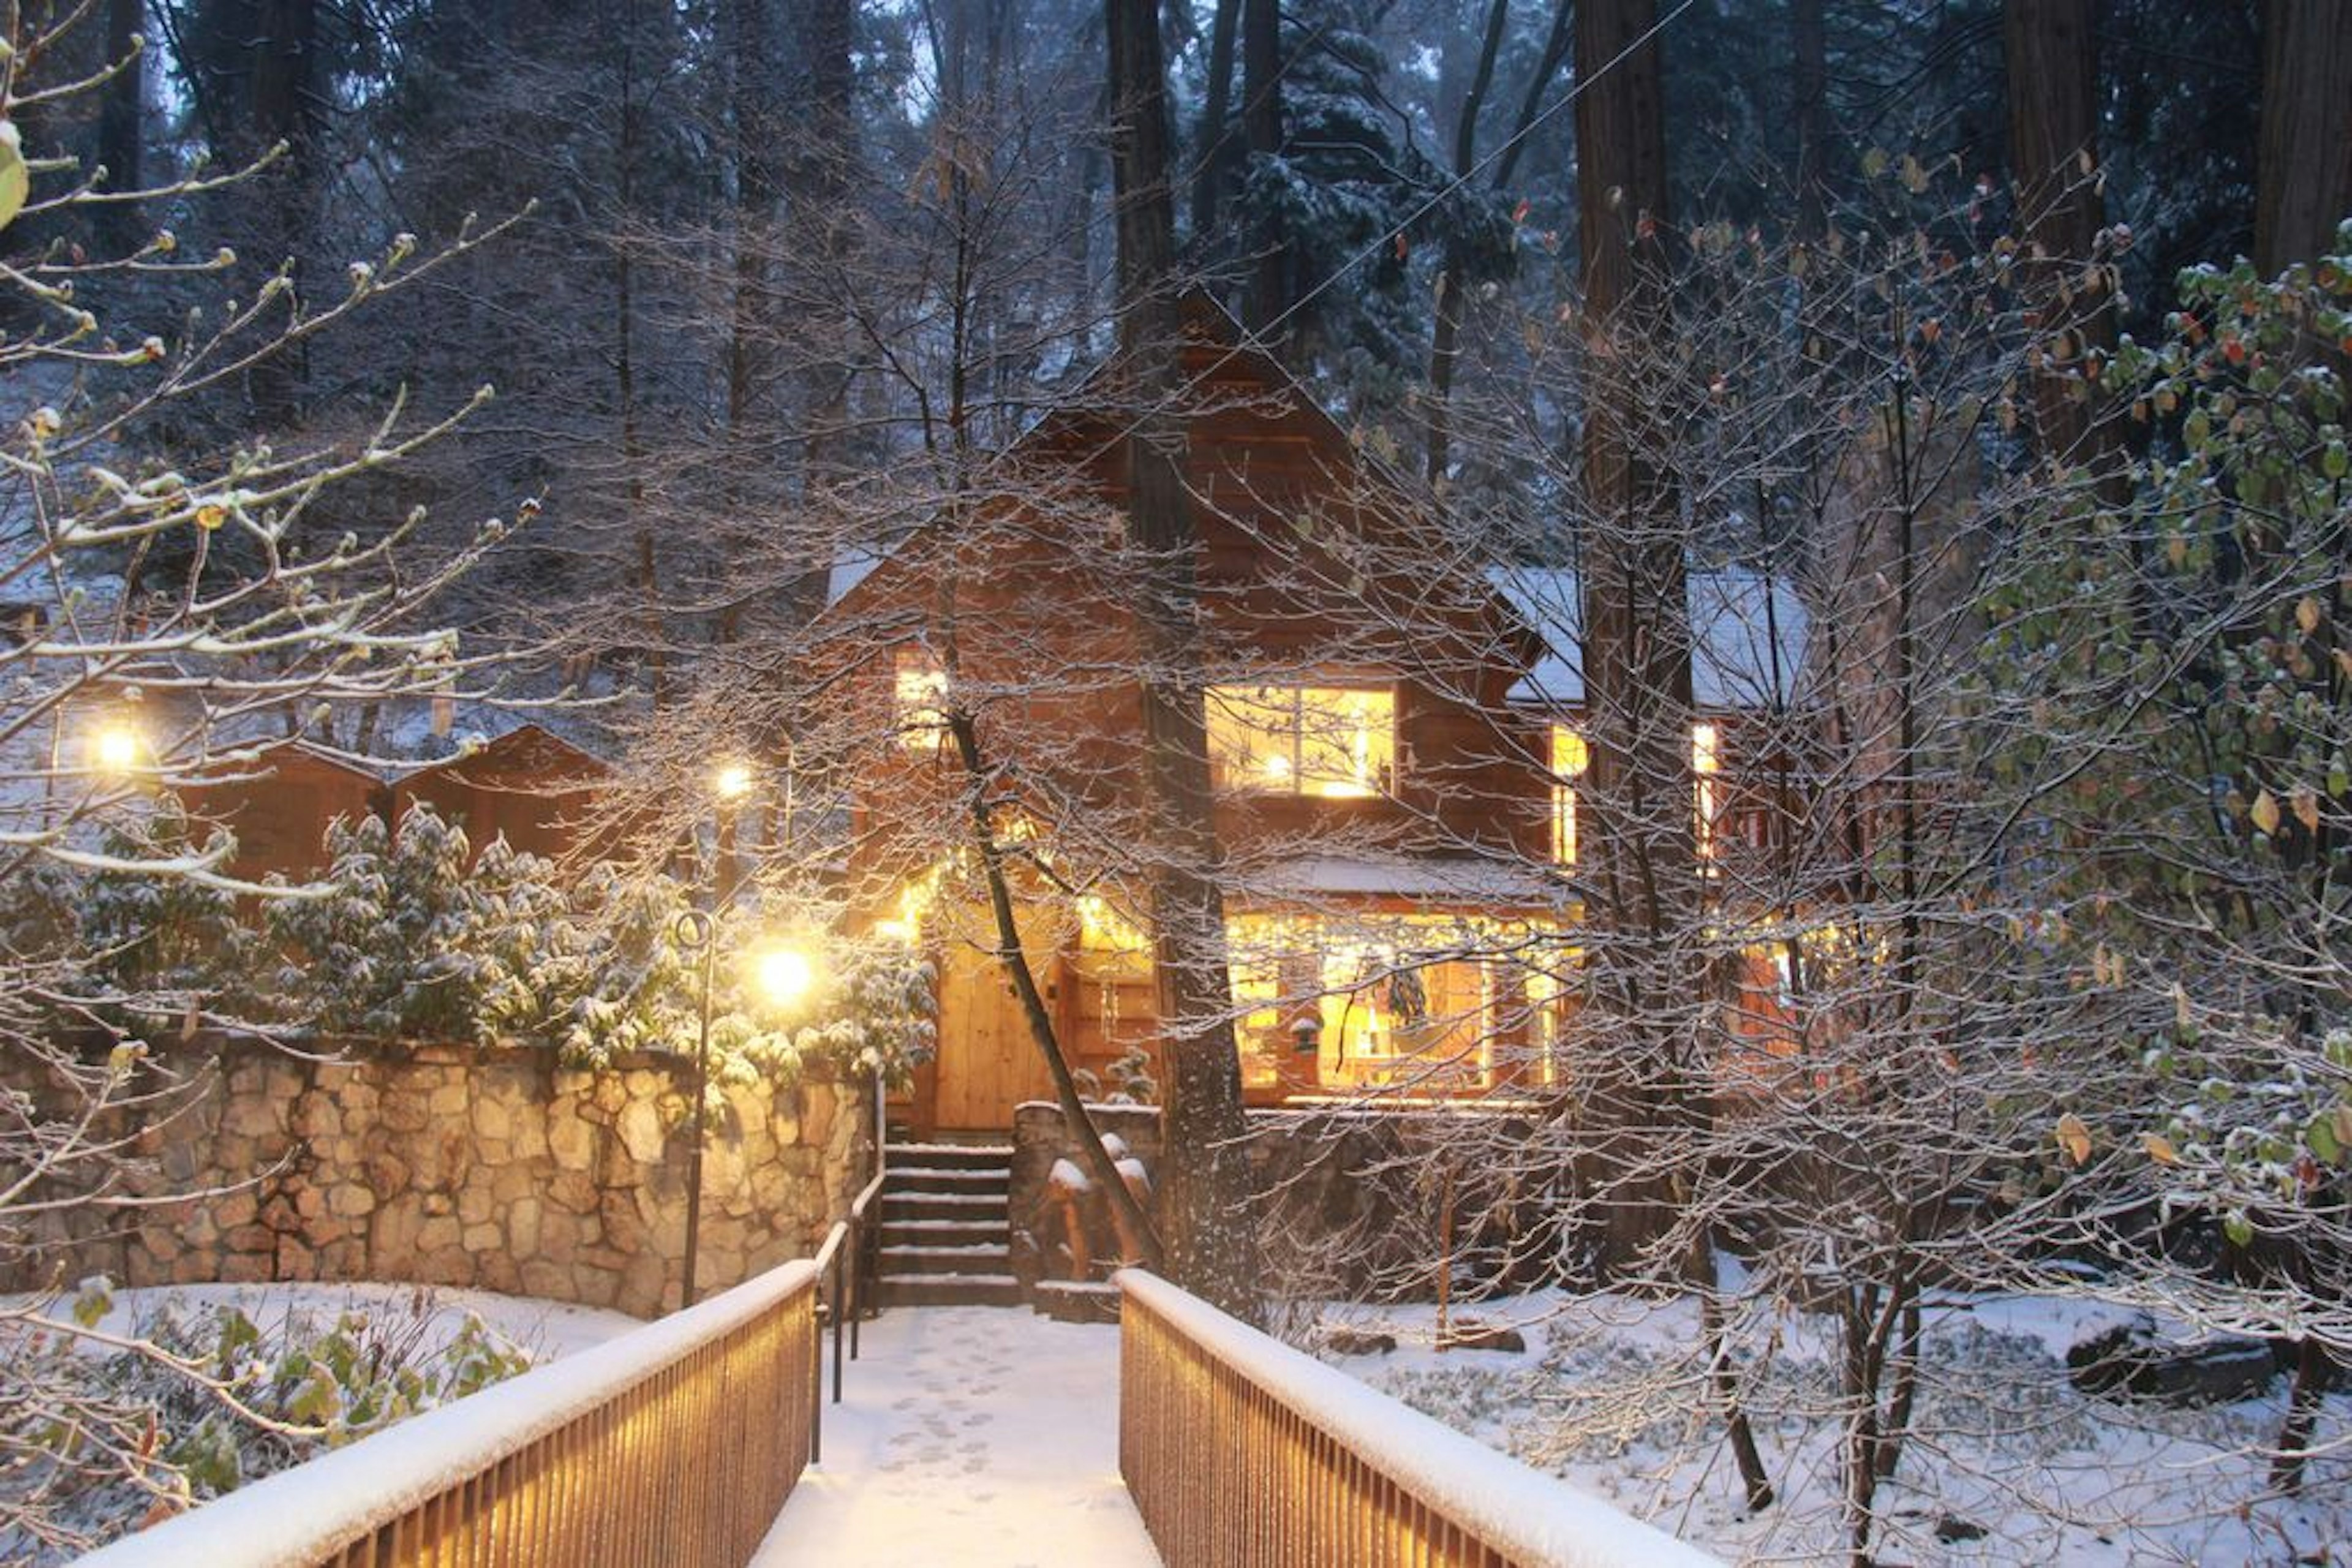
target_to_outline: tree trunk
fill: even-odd
[[[1122,357],[1139,412],[1126,444],[1131,538],[1150,562],[1137,612],[1148,811],[1149,889],[1157,1002],[1166,1056],[1164,1099],[1167,1181],[1160,1196],[1160,1223],[1169,1267],[1176,1282],[1232,1311],[1254,1316],[1255,1241],[1246,1200],[1245,1130],[1224,952],[1224,924],[1195,616],[1198,535],[1181,466],[1182,430],[1168,405],[1177,393],[1181,320],[1174,289],[1173,213],[1158,0],[1108,0],[1113,167],[1119,257]]]
[[[1280,157],[1285,139],[1281,80],[1282,68],[1279,0],[1242,0],[1242,44],[1244,97],[1243,118],[1245,147],[1253,162]],[[1277,347],[1281,327],[1290,307],[1291,286],[1286,254],[1287,237],[1262,214],[1249,236],[1255,263],[1243,317],[1248,328],[1269,350]]]
[[[725,358],[727,461],[722,526],[735,536],[726,541],[729,556],[739,560],[756,550],[756,542],[742,537],[747,503],[740,481],[753,462],[752,409],[765,360],[768,245],[781,188],[770,149],[779,130],[767,0],[729,0],[725,11],[731,149],[736,175],[733,269],[728,346]],[[736,638],[747,600],[741,593],[728,595],[722,587],[717,641],[729,644]],[[751,595],[764,594],[768,586],[764,574],[754,572],[742,585]]]
[[[246,155],[257,155],[282,142],[287,149],[283,158],[257,182],[275,215],[265,232],[289,259],[298,300],[301,295],[317,214],[319,160],[313,132],[317,99],[318,0],[263,0],[257,9],[251,50],[247,123],[251,144]],[[298,390],[307,369],[306,344],[296,342],[255,365],[250,382],[257,416],[266,426],[284,426],[296,418]]]
[[[2032,258],[2027,274],[2049,352],[2044,370],[2035,380],[2035,430],[2042,452],[2049,458],[2097,465],[2106,454],[2085,369],[2095,355],[2104,360],[2116,343],[2111,292],[2090,268],[2104,219],[2098,180],[2095,25],[2097,0],[2007,0],[2004,26],[2011,165],[2018,189],[2019,215]]]
[[[1665,287],[1667,184],[1658,50],[1654,40],[1654,0],[1586,0],[1576,8],[1576,54],[1585,88],[1577,101],[1580,229],[1589,374],[1583,459],[1590,523],[1582,581],[1595,879],[1590,959],[1594,1000],[1617,1035],[1592,1065],[1602,1178],[1609,1187],[1602,1245],[1604,1266],[1624,1268],[1664,1233],[1674,1202],[1664,1153],[1698,1112],[1686,1004],[1703,991],[1675,925],[1698,919],[1691,748],[1692,686],[1684,543],[1672,472],[1660,461],[1664,433],[1654,426],[1644,356],[1672,332]]]
[[[1825,237],[1828,154],[1827,81],[1824,0],[1792,0],[1793,109],[1797,141],[1796,181],[1797,212],[1796,233],[1801,241],[1816,241]]]
[[[2297,1361],[2287,1409],[2270,1473],[2271,1485],[2289,1497],[2300,1493],[2310,1457],[2311,1444],[2322,1405],[2332,1380],[2332,1365],[2327,1349],[2319,1340],[2307,1335],[2297,1342]]]
[[[1208,75],[1198,142],[1197,165],[1193,173],[1192,226],[1195,242],[1206,242],[1216,229],[1221,204],[1229,192],[1234,174],[1233,142],[1231,132],[1231,89],[1241,0],[1217,0],[1208,47]]]
[[[806,116],[787,175],[793,241],[816,255],[828,287],[838,287],[856,239],[850,209],[851,155],[856,144],[853,0],[789,0],[788,12],[797,17],[799,53],[806,72],[804,99]],[[845,310],[809,324],[810,345],[803,373],[802,489],[804,506],[848,460],[842,447],[848,424],[851,323]],[[810,561],[787,593],[786,615],[799,621],[823,609],[827,561]]]
[[[1005,868],[1004,853],[990,813],[991,776],[979,746],[976,725],[969,710],[950,713],[947,726],[967,779],[971,831],[982,862],[999,946],[995,955],[1012,984],[1032,1038],[1048,1068],[1066,1129],[1094,1180],[1100,1184],[1123,1239],[1133,1240],[1146,1268],[1164,1271],[1167,1258],[1160,1237],[1107,1149],[1083,1100],[1027,960]],[[1165,1162],[1173,1164],[1171,1137]],[[950,664],[950,690],[955,670]]]
[[[1449,400],[1458,353],[1468,255],[1457,230],[1449,237],[1443,268],[1437,279],[1430,375],[1429,429],[1425,478],[1433,488],[1444,479],[1449,461]],[[1492,0],[1476,67],[1462,104],[1455,138],[1454,170],[1457,180],[1466,181],[1475,166],[1477,122],[1491,85],[1508,14],[1508,0]]]
[[[635,572],[650,698],[656,709],[664,706],[668,697],[667,673],[667,629],[660,586],[660,554],[646,499],[644,457],[639,429],[635,363],[635,284],[631,245],[615,247],[614,334],[614,384],[629,519],[636,530]],[[625,226],[635,207],[636,163],[642,125],[635,79],[637,4],[633,0],[626,9],[620,60],[619,140],[617,149],[616,219]]]
[[[2338,0],[2265,0],[2263,11],[2263,89],[2258,145],[2255,255],[2258,269],[2266,277],[2334,251],[2336,226],[2352,214],[2352,8]]]
[[[143,33],[144,0],[108,0],[106,44],[107,60],[120,69],[105,89],[99,129],[98,158],[107,170],[106,191],[125,192],[140,188],[142,179],[146,56],[133,42]],[[140,208],[133,203],[110,203],[100,209],[102,242],[110,252],[128,255],[145,239]]]

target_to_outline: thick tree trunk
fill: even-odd
[[[1181,321],[1175,292],[1172,197],[1158,0],[1108,0],[1114,173],[1119,257],[1122,356],[1137,411],[1127,444],[1131,539],[1150,563],[1136,615],[1141,660],[1150,910],[1157,1001],[1165,1053],[1163,1082],[1167,1180],[1160,1195],[1160,1228],[1171,1276],[1187,1289],[1244,1316],[1254,1313],[1255,1239],[1248,1209],[1240,1075],[1233,1027],[1197,632],[1194,563],[1199,540],[1179,458],[1183,432],[1168,407],[1177,390]]]
[[[2336,227],[2352,213],[2352,7],[2338,0],[2265,0],[2262,15],[2264,81],[2258,146],[2255,258],[2261,273],[2273,277],[2292,264],[2334,252]]]
[[[631,247],[623,244],[615,249],[614,332],[614,384],[628,513],[635,533],[635,576],[650,699],[657,709],[668,700],[667,619],[660,584],[662,561],[646,498],[635,363],[635,282]],[[625,225],[634,209],[642,118],[635,80],[636,0],[626,9],[620,62],[619,142],[617,148],[617,217]]]
[[[753,462],[753,407],[767,355],[768,250],[781,188],[771,151],[777,132],[775,64],[770,46],[770,19],[767,0],[730,0],[724,14],[730,79],[730,121],[736,180],[733,273],[726,362],[726,431],[729,451],[725,526],[739,534],[730,544],[730,557],[753,548],[753,542],[740,537],[747,507],[740,481]],[[718,641],[733,642],[748,601],[736,595],[726,598],[720,609]],[[766,591],[764,574],[751,573],[745,586],[755,594]]]
[[[2035,427],[2042,452],[2053,459],[2104,467],[2109,444],[2084,371],[2112,353],[2116,333],[2111,291],[2090,268],[2105,217],[2098,182],[2095,23],[2098,0],[2007,0],[2004,26],[2011,163],[2018,189],[2019,213],[2032,259],[2027,274],[2041,315],[2048,356],[2035,382]]]
[[[798,20],[798,53],[806,73],[803,99],[805,115],[786,176],[793,243],[814,254],[827,287],[838,287],[856,240],[850,208],[851,157],[857,140],[855,116],[854,0],[788,0],[787,12]],[[804,500],[823,490],[848,460],[842,445],[848,426],[851,324],[845,309],[830,319],[808,322],[808,348],[803,370],[802,487]],[[826,561],[811,561],[788,593],[787,616],[803,620],[823,608]]]
[[[1607,1267],[1629,1266],[1665,1230],[1675,1201],[1664,1160],[1702,1109],[1688,1016],[1702,986],[1677,929],[1698,920],[1691,757],[1692,689],[1684,542],[1673,475],[1662,460],[1664,437],[1649,413],[1650,350],[1673,331],[1665,291],[1667,183],[1658,47],[1644,39],[1654,25],[1654,0],[1582,0],[1576,9],[1576,54],[1585,88],[1577,101],[1580,225],[1588,373],[1583,469],[1590,520],[1582,580],[1595,878],[1590,962],[1596,1002],[1615,1035],[1591,1065],[1596,1119],[1605,1131],[1598,1163],[1610,1195],[1601,1246]]]

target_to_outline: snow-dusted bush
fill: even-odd
[[[70,1540],[100,1540],[220,1494],[530,1369],[534,1358],[467,1311],[453,1334],[440,1334],[432,1292],[419,1289],[401,1306],[327,1313],[297,1310],[260,1320],[231,1302],[164,1302],[140,1325],[136,1350],[89,1345],[62,1331],[28,1335],[20,1373],[30,1385],[53,1391],[53,1401],[13,1405],[0,1414],[0,1441],[24,1458],[0,1476],[0,1520],[35,1505],[70,1524]],[[45,1563],[67,1560],[57,1547],[43,1555],[35,1538],[0,1524],[0,1561]],[[95,1330],[115,1304],[102,1281],[92,1280],[71,1305],[76,1327]],[[96,1418],[70,1436],[58,1427],[60,1405]],[[130,1433],[126,1452],[110,1452],[108,1437]]]
[[[680,948],[681,921],[697,908],[693,889],[666,874],[628,877],[606,864],[567,880],[550,861],[495,839],[476,855],[464,831],[421,803],[404,813],[395,832],[374,815],[329,825],[326,868],[303,896],[247,904],[211,886],[106,869],[50,879],[1,919],[72,927],[82,947],[73,1013],[101,1005],[151,1036],[189,1019],[247,1017],[319,1037],[530,1045],[558,1050],[571,1066],[601,1067],[629,1052],[692,1050],[699,1026],[699,959]],[[900,944],[842,938],[819,910],[746,897],[715,916],[711,1037],[713,1081],[789,1080],[812,1068],[830,1075],[877,1071],[896,1083],[931,1050],[931,969]],[[780,928],[817,950],[818,985],[788,1011],[765,1001],[744,963]],[[141,830],[143,853],[193,848],[199,829],[168,803]],[[226,856],[232,846],[215,829],[202,852]]]

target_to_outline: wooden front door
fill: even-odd
[[[933,1121],[940,1130],[1009,1130],[1014,1107],[1024,1100],[1054,1099],[1052,1080],[1003,963],[995,954],[965,939],[943,942],[938,978],[938,1049]],[[1046,912],[1024,910],[1020,921],[1024,953],[1049,1011],[1057,1013],[1062,963],[1057,926]],[[985,928],[968,920],[961,929],[975,932]]]

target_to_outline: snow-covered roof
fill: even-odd
[[[1241,879],[1245,891],[1286,898],[1339,897],[1396,897],[1439,904],[1490,905],[1497,902],[1537,906],[1559,901],[1561,890],[1518,866],[1467,856],[1302,855],[1249,869]]]
[[[828,608],[837,604],[877,568],[892,553],[888,549],[877,546],[854,546],[835,561],[829,570],[826,604]]]
[[[1792,689],[1805,655],[1810,628],[1804,607],[1788,582],[1747,570],[1693,571],[1688,577],[1695,701],[1700,708],[1720,710],[1763,707]],[[1506,565],[1490,570],[1488,579],[1546,645],[1536,665],[1507,695],[1511,702],[1575,704],[1584,700],[1580,582],[1574,570]]]

